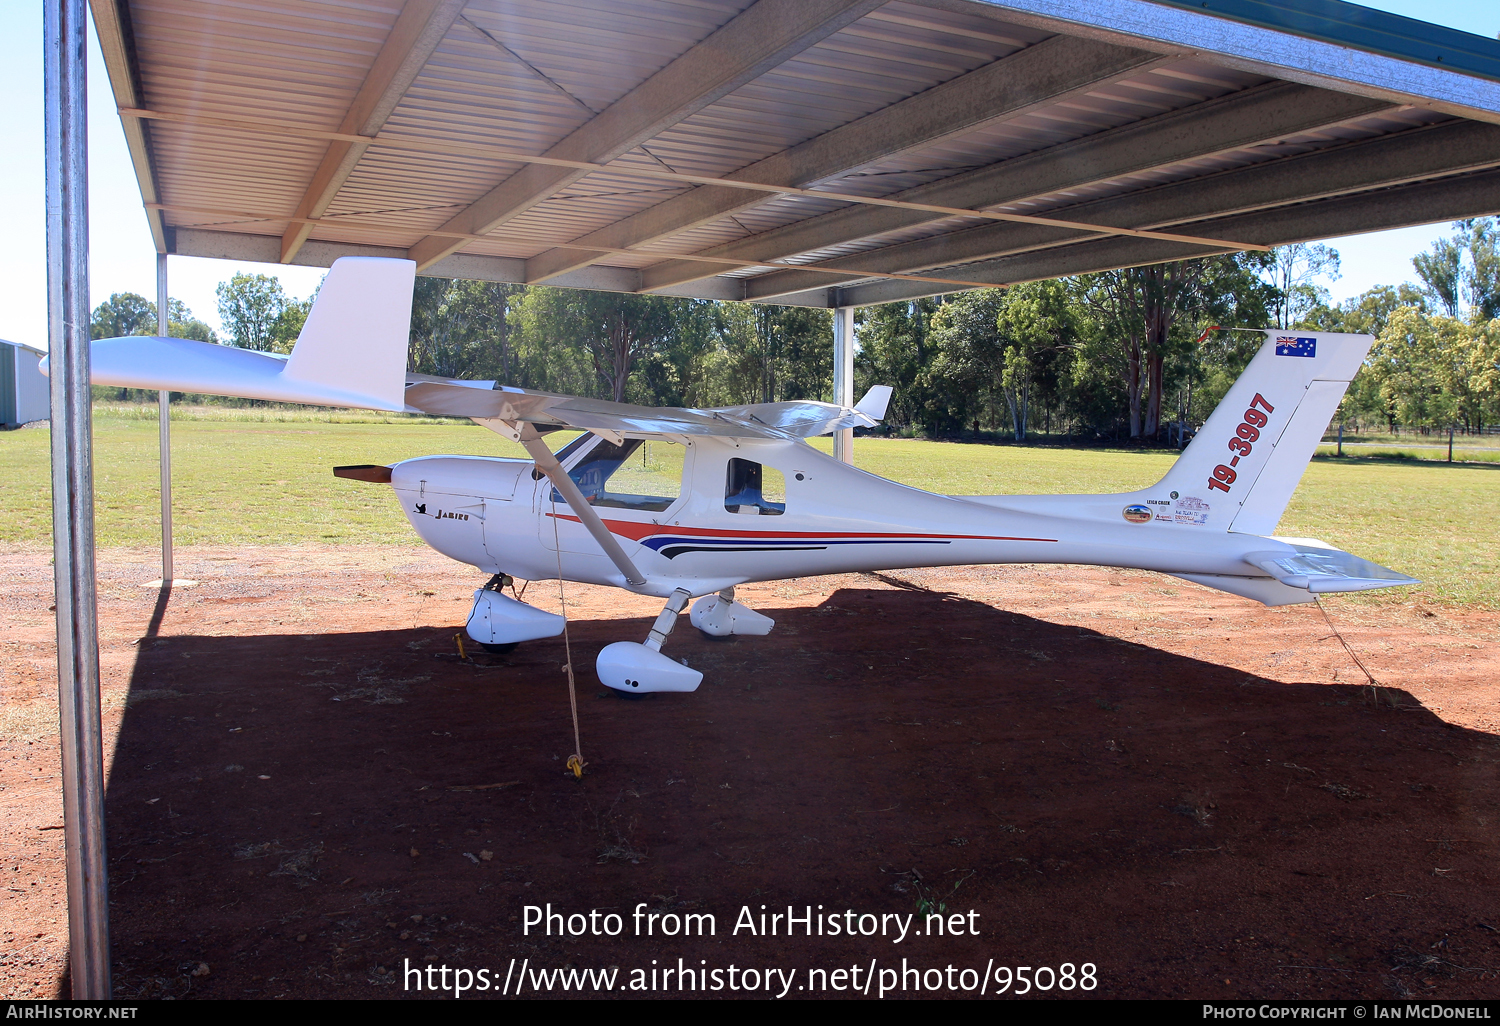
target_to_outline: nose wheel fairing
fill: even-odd
[[[469,637],[482,645],[491,646],[511,645],[524,641],[553,637],[562,633],[565,622],[564,617],[541,610],[493,590],[481,589],[474,592],[474,603],[465,628]]]

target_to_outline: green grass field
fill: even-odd
[[[469,423],[351,414],[211,409],[184,409],[173,423],[175,536],[179,545],[339,543],[420,544],[385,487],[332,478],[332,465],[388,462],[428,454],[523,455],[519,447]],[[1424,580],[1419,589],[1395,589],[1362,597],[1364,601],[1404,601],[1416,597],[1446,604],[1500,608],[1500,579],[1494,560],[1500,535],[1500,464],[1361,457],[1314,459],[1278,530],[1284,536],[1315,537]],[[1159,479],[1173,460],[1171,453],[965,444],[899,439],[858,439],[855,448],[858,466],[906,484],[952,494],[1107,492],[1136,489]],[[95,420],[96,531],[100,546],[155,546],[159,540],[155,408],[99,408]],[[47,430],[0,432],[0,498],[7,515],[0,529],[0,543],[43,546],[51,542]],[[814,443],[827,452],[832,443],[822,438]]]

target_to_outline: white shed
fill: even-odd
[[[50,408],[49,380],[39,371],[39,361],[46,355],[45,351],[20,343],[0,340],[0,427],[15,427],[29,422],[48,419]]]

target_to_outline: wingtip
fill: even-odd
[[[855,409],[876,421],[880,421],[884,419],[893,390],[891,385],[875,385],[870,388],[862,399],[856,404]]]

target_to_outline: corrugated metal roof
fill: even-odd
[[[1357,35],[1341,47],[1299,24],[1281,32],[1264,0],[1235,0],[1234,20],[1151,0],[1115,0],[1094,10],[1054,0],[376,0],[92,0],[107,60],[157,234],[167,251],[326,264],[342,252],[410,253],[427,273],[825,305],[952,291],[955,282],[998,284],[1038,275],[1157,260],[1493,212],[1500,199],[1473,176],[1500,175],[1500,87],[1479,67],[1450,70],[1421,48],[1440,44],[1483,65],[1495,43],[1446,30],[1427,39],[1403,21],[1338,20],[1351,5],[1319,0],[1319,26],[1353,24]],[[1179,194],[1196,229],[1155,236]],[[1435,124],[1462,130],[1462,146],[1426,133]],[[996,215],[1052,218],[1064,224],[1009,224]],[[1378,30],[1382,46],[1360,50],[1360,34]],[[1358,173],[1340,154],[1361,146]],[[1411,53],[1390,44],[1405,31]]]

